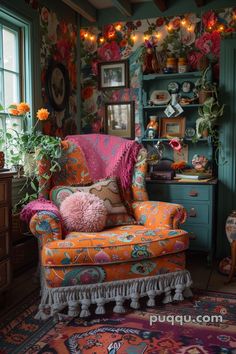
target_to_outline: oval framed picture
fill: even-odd
[[[66,68],[62,63],[52,62],[49,66],[46,73],[46,89],[49,100],[52,106],[55,110],[60,111],[64,110],[68,101],[69,97],[69,86],[70,88],[69,80],[69,76],[68,72]]]

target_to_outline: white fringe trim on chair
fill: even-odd
[[[59,313],[68,305],[68,316],[73,317],[80,315],[80,317],[86,317],[90,315],[89,307],[92,303],[97,305],[95,312],[97,314],[105,314],[104,304],[113,301],[117,302],[112,310],[117,313],[124,313],[125,309],[122,303],[129,298],[131,301],[130,306],[135,309],[139,308],[139,297],[148,296],[147,306],[151,307],[155,306],[155,296],[159,295],[164,293],[163,303],[165,304],[174,301],[180,301],[187,297],[193,296],[190,287],[192,283],[190,273],[186,270],[153,276],[140,278],[101,283],[95,284],[50,288],[43,284],[41,302],[39,306],[39,311],[34,318],[44,320],[52,316],[56,319],[63,319],[67,316]]]

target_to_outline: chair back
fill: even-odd
[[[50,172],[50,161],[43,159],[38,162],[39,176],[39,185],[40,195],[47,199],[49,199],[50,190],[55,186],[65,185],[63,186],[80,185],[89,185],[95,182],[91,179],[86,161],[82,149],[70,141],[64,140],[62,143],[63,147],[62,152],[62,156],[59,158],[58,163],[60,167],[54,172]],[[132,177],[132,184],[130,189],[126,190],[122,190],[123,198],[126,202],[137,201],[144,201],[149,199],[146,191],[145,180],[147,172],[147,154],[146,149],[142,148],[139,152],[136,163],[134,166]]]

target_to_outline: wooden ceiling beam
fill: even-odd
[[[80,15],[86,19],[91,22],[96,22],[96,8],[89,3],[88,1],[84,0],[61,0],[69,6],[75,11],[79,13]]]
[[[130,2],[127,0],[112,0],[112,2],[113,6],[114,6],[120,11],[122,15],[130,17],[132,16],[132,11]]]
[[[167,4],[167,0],[153,0],[154,4],[158,7],[161,12],[163,12],[167,10],[168,8]]]

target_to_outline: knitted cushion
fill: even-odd
[[[90,186],[77,186],[73,187],[61,186],[55,187],[51,190],[50,197],[53,202],[59,207],[63,200],[68,196],[78,191],[90,193],[95,195],[104,201],[108,213],[107,218],[106,226],[110,227],[113,226],[118,225],[135,224],[135,220],[128,214],[125,206],[122,202],[120,195],[119,188],[117,182],[115,178],[111,178],[97,182]]]
[[[106,223],[107,210],[103,201],[98,197],[92,194],[83,192],[76,192],[64,199],[60,206],[60,210],[63,221],[68,231],[94,232],[101,231],[104,227]]]

